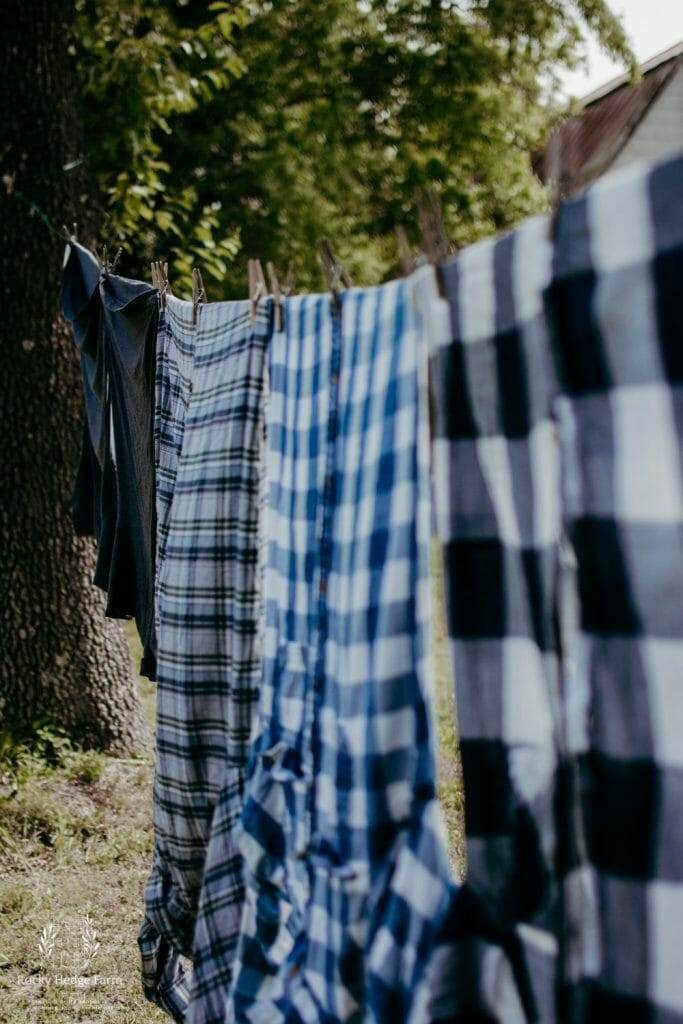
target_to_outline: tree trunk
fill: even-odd
[[[65,243],[55,233],[63,223],[79,222],[79,237],[87,242],[97,234],[97,208],[82,159],[75,73],[67,50],[73,11],[73,0],[5,0],[0,33],[0,325],[0,404],[3,435],[0,463],[0,729],[27,734],[36,719],[50,718],[80,742],[120,754],[139,752],[147,745],[147,732],[124,631],[118,623],[104,618],[102,594],[91,584],[94,565],[93,542],[75,537],[69,509],[84,416],[79,366],[75,346],[58,312],[59,278]]]

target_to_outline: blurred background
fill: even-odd
[[[300,289],[321,288],[314,243],[322,235],[331,237],[354,282],[373,283],[397,272],[394,226],[404,224],[416,244],[414,198],[426,187],[437,190],[449,235],[456,248],[514,223],[546,202],[529,158],[542,150],[556,117],[581,106],[569,102],[626,71],[635,76],[639,64],[683,39],[683,10],[676,0],[623,0],[612,9],[599,0],[560,3],[526,0],[471,2],[302,0],[232,3],[78,3],[74,56],[82,89],[87,160],[96,178],[104,231],[112,245],[124,245],[124,267],[140,275],[154,253],[168,258],[178,288],[188,290],[192,260],[204,266],[211,298],[243,296],[247,255],[273,260],[280,268],[294,260]]]
[[[403,223],[416,243],[414,198],[427,186],[438,193],[455,248],[516,222],[546,202],[530,159],[544,147],[552,123],[567,110],[571,95],[582,95],[626,70],[635,77],[639,63],[683,39],[683,12],[676,0],[622,0],[611,8],[601,0],[437,0],[357,0],[232,0],[224,2],[77,0],[68,51],[76,75],[83,143],[76,156],[91,174],[84,233],[95,205],[97,238],[124,249],[121,272],[144,277],[152,256],[167,258],[177,293],[189,290],[192,264],[201,264],[211,299],[245,294],[245,259],[254,255],[283,267],[294,260],[300,289],[321,287],[314,245],[321,234],[332,238],[354,281],[370,284],[397,271],[394,226]]]

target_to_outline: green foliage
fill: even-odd
[[[104,755],[96,751],[83,750],[76,746],[65,731],[48,719],[40,719],[34,723],[30,737],[19,738],[7,733],[0,734],[0,778],[13,786],[23,784],[31,779],[47,776],[60,769],[70,781],[96,782],[100,777],[106,762]]]
[[[358,283],[374,282],[396,271],[395,225],[405,223],[416,243],[414,196],[428,184],[440,194],[449,231],[456,247],[507,226],[543,204],[545,195],[531,172],[529,154],[546,132],[558,68],[577,63],[586,29],[596,33],[607,51],[633,65],[623,32],[603,0],[295,0],[235,0],[231,3],[183,2],[179,0],[78,0],[76,57],[84,88],[88,159],[97,176],[106,205],[105,235],[126,248],[125,271],[147,275],[146,261],[154,255],[169,257],[174,290],[187,294],[194,262],[211,278],[211,298],[245,295],[245,257],[257,255],[283,268],[294,259],[299,289],[321,286],[314,243],[328,235]]]
[[[155,0],[133,4],[112,0],[78,0],[74,47],[85,96],[88,160],[97,177],[106,206],[105,236],[113,249],[119,243],[127,253],[150,255],[162,249],[171,257],[180,288],[191,287],[191,266],[198,261],[209,274],[220,281],[239,250],[239,230],[220,217],[220,203],[206,198],[200,185],[201,163],[179,181],[168,155],[175,125],[192,113],[210,107],[213,98],[245,71],[232,40],[235,28],[245,23],[245,9],[236,3],[194,4],[194,9],[201,8],[201,18],[196,18],[188,3],[161,3]]]
[[[64,730],[47,719],[41,719],[34,722],[31,737],[17,737],[9,733],[0,733],[0,776],[6,776],[21,781],[33,775],[44,774],[60,764],[65,757],[73,751],[72,743]]]
[[[77,861],[86,855],[102,863],[120,862],[127,857],[138,857],[149,845],[149,823],[145,816],[143,829],[139,822],[133,823],[129,814],[114,822],[122,792],[121,781],[131,775],[131,781],[123,791],[141,784],[148,788],[150,766],[147,762],[118,761],[94,750],[84,750],[75,745],[63,731],[48,720],[35,722],[30,736],[20,739],[7,734],[0,735],[0,862],[22,863],[31,858],[44,856],[47,849],[62,862]],[[137,800],[146,809],[146,802]]]

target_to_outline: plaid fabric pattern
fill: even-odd
[[[552,1019],[558,937],[556,924],[559,894],[555,874],[556,835],[553,810],[558,752],[559,635],[555,625],[555,603],[560,571],[559,453],[552,410],[556,387],[542,294],[550,278],[552,253],[547,217],[532,218],[513,234],[471,246],[442,269],[446,300],[425,292],[431,339],[432,450],[436,533],[443,545],[448,629],[454,677],[465,794],[467,876],[455,896],[443,935],[440,976],[432,980],[434,1019],[450,1020],[478,1013],[499,1022]]]
[[[157,356],[155,386],[154,442],[156,474],[157,542],[157,567],[164,561],[170,518],[170,513],[187,412],[192,388],[195,330],[187,316],[186,304],[171,296],[166,308],[160,311],[157,341]],[[157,589],[155,606],[158,626],[158,571],[156,577]]]
[[[265,357],[270,328],[270,304],[262,304],[252,325],[249,302],[217,303],[200,307],[197,326],[191,324],[191,304],[169,297],[159,338],[158,409],[156,439],[159,468],[159,557],[157,582],[159,638],[157,710],[157,757],[154,795],[155,861],[146,892],[146,918],[140,935],[145,993],[179,1020],[201,1024],[223,1020],[244,895],[241,858],[235,843],[235,826],[241,810],[245,768],[260,682],[260,509]],[[194,961],[191,977],[184,975],[181,955]]]
[[[586,840],[562,858],[569,937],[561,1007],[565,1020],[671,1024],[683,1019],[683,422],[683,157],[605,179],[559,211],[553,284],[548,294],[562,393],[557,406],[563,453],[564,518],[577,558],[580,619],[567,728],[581,783]]]
[[[446,302],[433,301],[431,314],[434,485],[438,533],[444,545],[448,607],[466,796],[467,878],[455,896],[430,971],[432,1020],[459,1020],[596,1022],[612,1020],[674,1024],[683,1019],[683,954],[680,933],[683,905],[683,779],[679,721],[683,718],[682,672],[683,520],[681,359],[683,236],[683,158],[654,167],[608,177],[559,210],[551,247],[547,219],[533,219],[509,236],[470,248],[445,267]],[[566,536],[576,558],[576,593],[572,565],[563,555]]]
[[[240,841],[246,864],[247,898],[228,1019],[241,1022],[386,1020],[385,1008],[410,1003],[422,968],[417,953],[430,927],[429,906],[443,914],[451,886],[435,800],[426,669],[429,604],[427,549],[429,536],[426,417],[420,394],[420,351],[410,283],[401,282],[374,289],[349,291],[342,296],[339,315],[326,295],[288,299],[285,332],[273,337],[270,354],[269,548],[266,581],[265,668],[257,737],[251,764]],[[411,887],[411,876],[426,885],[420,893]],[[427,829],[435,844],[419,844]]]

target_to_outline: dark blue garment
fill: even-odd
[[[106,462],[105,412],[106,398],[106,378],[103,347],[100,343],[101,311],[99,296],[100,266],[91,252],[76,243],[70,243],[62,275],[62,313],[71,325],[75,342],[79,350],[84,393],[85,417],[81,455],[72,500],[72,515],[76,532],[80,535],[91,535],[101,539],[103,526],[101,519],[102,506],[101,495]],[[100,542],[98,548],[98,564],[102,560],[101,577],[108,580],[109,569],[104,567],[104,553]]]
[[[156,665],[154,619],[155,502],[153,428],[157,293],[149,285],[113,275],[102,275],[97,260],[87,249],[72,241],[62,273],[62,310],[71,325],[80,354],[86,414],[81,455],[72,500],[72,515],[77,534],[95,536],[99,548],[94,583],[107,593],[107,616],[135,619],[143,645],[142,673],[155,679]]]
[[[115,617],[134,616],[143,646],[142,674],[155,678],[156,646],[154,624],[154,576],[156,532],[154,449],[154,400],[158,301],[156,291],[147,284],[112,275],[101,277],[102,329],[111,413],[112,451],[116,468],[117,518],[110,579],[108,613]]]

